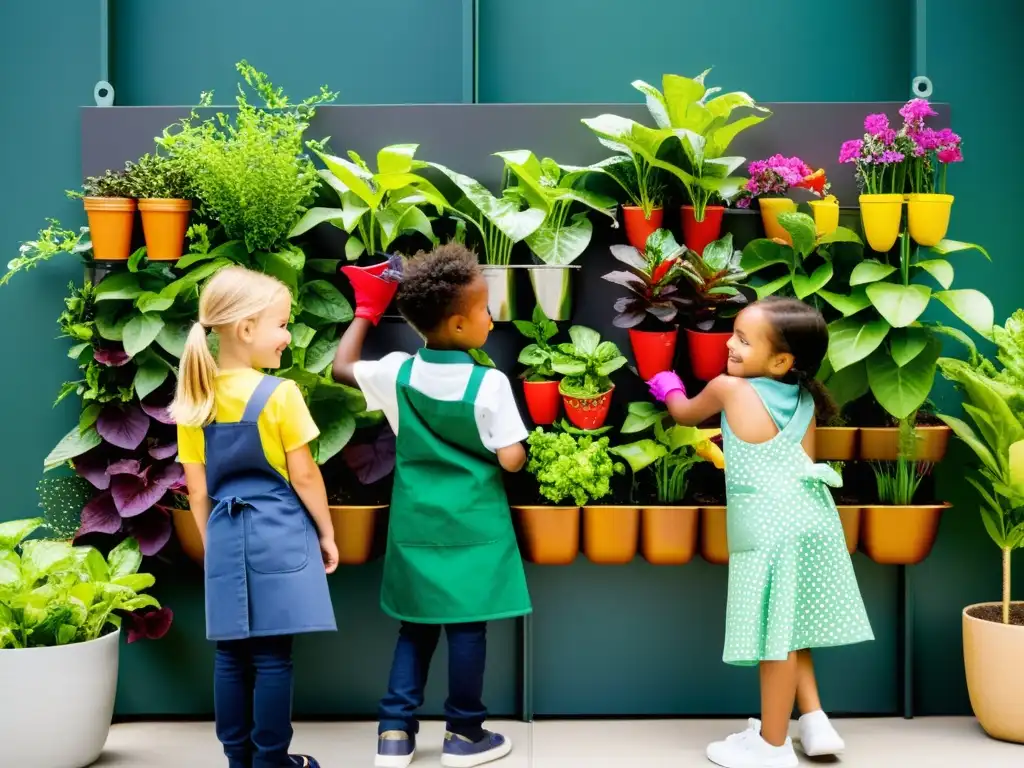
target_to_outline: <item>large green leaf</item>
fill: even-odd
[[[847,318],[871,306],[871,302],[863,285],[851,290],[851,295],[845,295],[823,290],[818,290],[818,295]]]
[[[571,264],[584,253],[592,238],[593,226],[584,212],[575,215],[569,225],[557,227],[543,226],[527,237],[526,242],[532,253],[545,263],[552,266],[565,266]]]
[[[97,307],[95,322],[97,330],[102,338],[111,341],[122,341],[124,329],[127,324],[135,315],[131,305],[126,303],[117,302],[115,303],[105,303]]]
[[[102,440],[94,425],[83,431],[76,424],[71,430],[57,445],[44,460],[44,469],[48,471],[60,466],[72,459],[85,453],[101,444]]]
[[[328,328],[319,332],[316,339],[311,343],[307,352],[305,362],[305,368],[314,373],[320,373],[327,369],[332,363],[340,341],[334,328]]]
[[[633,473],[637,473],[654,463],[668,454],[667,448],[654,440],[650,439],[643,439],[630,444],[608,448],[609,452],[623,458],[630,466]]]
[[[375,210],[379,207],[385,193],[382,188],[372,189],[370,185],[374,182],[372,175],[355,163],[349,160],[317,151],[316,153],[326,165],[328,170],[344,184],[346,188],[359,197],[371,210]]]
[[[315,316],[334,323],[346,323],[352,320],[354,314],[351,306],[347,299],[329,282],[322,280],[314,280],[303,285],[300,295],[300,303],[303,310]]]
[[[792,270],[795,264],[795,252],[789,245],[781,244],[769,239],[755,239],[747,244],[743,250],[740,265],[745,272],[752,274],[767,267],[777,264],[785,264]]]
[[[131,318],[124,328],[123,333],[123,343],[126,354],[133,357],[149,347],[155,340],[164,326],[164,320],[158,314],[141,314]]]
[[[936,364],[941,350],[941,346],[935,338],[929,340],[927,348],[906,365],[901,368],[884,349],[880,349],[867,359],[868,380],[871,391],[878,403],[891,415],[897,419],[906,419],[916,412],[924,403],[931,391],[936,373]]]
[[[844,318],[829,324],[829,359],[835,371],[839,372],[845,368],[868,357],[883,343],[891,327],[884,319],[877,318],[867,323],[859,322],[849,318]]]
[[[989,298],[980,291],[972,289],[962,289],[937,292],[933,295],[961,320],[982,336],[990,339],[995,322],[994,315],[994,308]]]
[[[862,261],[855,266],[850,277],[850,285],[854,286],[877,282],[882,280],[896,271],[896,267],[871,259],[867,259]]]
[[[954,280],[954,270],[950,262],[944,259],[933,259],[915,262],[914,266],[925,270],[945,289],[949,289]]]
[[[927,286],[879,282],[867,285],[866,292],[874,307],[893,328],[905,327],[916,321],[927,308],[932,292]]]
[[[154,281],[143,273],[117,272],[106,276],[96,287],[94,293],[95,300],[98,302],[110,300],[133,300],[152,288]],[[160,283],[155,287],[159,288]]]
[[[728,268],[734,257],[735,251],[733,247],[733,240],[732,233],[726,233],[723,237],[708,244],[701,255],[703,261],[707,268],[716,273],[724,271]]]
[[[959,241],[944,239],[934,246],[932,246],[932,250],[942,255],[947,255],[951,253],[972,249],[979,251],[987,260],[991,261],[991,258],[987,251],[980,245]]]
[[[26,584],[30,585],[47,576],[72,564],[73,558],[72,543],[65,541],[37,540],[23,541],[21,547],[21,570]]]
[[[318,441],[317,460],[321,465],[339,453],[347,445],[355,431],[356,425],[354,415],[344,400],[337,398],[313,399],[310,405],[310,411],[321,433]]]
[[[696,180],[695,176],[669,162],[659,159],[658,155],[662,145],[668,140],[678,138],[679,130],[651,129],[627,118],[609,114],[602,114],[595,118],[582,120],[599,138],[609,148],[643,158],[646,163],[671,173],[686,185],[693,185]],[[688,142],[688,137],[684,137],[681,142],[684,148],[691,156],[698,150]]]
[[[637,80],[632,82],[632,86],[644,94],[648,109],[657,126],[661,128],[668,128],[672,127],[670,118],[668,112],[668,107],[664,96],[658,89],[642,80]]]
[[[758,299],[760,300],[773,295],[792,282],[792,276],[788,273],[767,283],[754,287]]]
[[[409,173],[414,167],[414,156],[419,144],[397,144],[385,147],[379,150],[377,156],[378,174],[402,174]]]
[[[322,223],[327,222],[337,222],[342,221],[343,217],[342,211],[335,208],[315,207],[306,211],[290,232],[289,237],[294,238],[307,232]]]
[[[833,276],[833,267],[831,262],[824,262],[809,276],[799,272],[793,274],[792,279],[793,288],[798,299],[802,300],[816,293],[822,288],[829,283]]]
[[[156,338],[156,343],[168,353],[175,357],[180,359],[183,353],[185,342],[192,324],[185,321],[171,321],[166,323]]]
[[[600,335],[597,331],[585,326],[574,326],[570,328],[569,334],[576,351],[580,356],[589,357],[595,355],[601,342]]]
[[[146,350],[136,358],[137,369],[134,377],[133,384],[136,394],[140,400],[144,399],[162,385],[170,374],[170,366],[157,354],[150,350]]]
[[[805,213],[794,211],[787,211],[779,214],[778,223],[791,235],[795,249],[804,259],[816,249],[816,230],[813,218]]]
[[[817,241],[819,246],[835,243],[853,243],[863,245],[861,238],[856,232],[846,227],[839,226],[832,232],[821,236]]]
[[[469,177],[435,163],[429,164],[448,177],[460,190],[466,198],[483,217],[513,242],[522,241],[541,226],[546,216],[544,209],[530,208],[520,212],[518,204],[507,198],[496,198],[480,183]]]
[[[869,390],[866,362],[862,360],[833,373],[827,378],[825,384],[837,406],[842,407],[863,397]]]
[[[889,336],[890,342],[890,348],[894,362],[901,367],[905,365],[911,361],[926,348],[929,340],[932,336],[926,328],[920,327],[907,327],[909,328],[894,329]]]
[[[1015,488],[1018,494],[1024,495],[1024,439],[1011,443],[1008,450],[1008,478],[1010,482]]]
[[[629,404],[626,418],[621,429],[622,433],[627,434],[641,432],[651,427],[656,423],[665,418],[666,412],[653,403],[647,402],[634,402]]]
[[[129,537],[118,544],[109,554],[107,558],[111,579],[114,580],[137,573],[142,562],[142,556],[139,545],[136,539]]]
[[[0,523],[0,550],[12,550],[44,524],[44,518],[38,517],[36,518],[16,520]]]

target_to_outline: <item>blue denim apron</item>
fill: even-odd
[[[337,630],[315,524],[290,485],[267,461],[256,422],[281,379],[265,375],[255,388],[239,423],[213,423],[204,428],[208,492],[213,506],[208,520],[205,565],[207,636],[209,640],[232,640],[253,637]]]

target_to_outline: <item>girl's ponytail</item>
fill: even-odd
[[[814,376],[806,375],[801,372],[798,376],[800,385],[810,393],[814,401],[817,420],[826,426],[839,415],[839,410],[826,386]]]
[[[204,427],[215,418],[215,379],[217,371],[216,363],[207,346],[207,330],[201,322],[195,322],[187,337],[181,359],[175,399],[170,407],[171,416],[177,424],[189,427]]]

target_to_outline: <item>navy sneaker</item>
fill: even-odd
[[[484,737],[478,741],[473,742],[463,737],[450,732],[446,733],[441,760],[441,765],[447,768],[470,768],[503,758],[509,754],[512,748],[511,742],[502,735],[484,730]]]
[[[413,760],[415,755],[415,734],[409,734],[404,731],[398,731],[392,730],[379,734],[377,751],[374,764],[376,768],[407,768]]]

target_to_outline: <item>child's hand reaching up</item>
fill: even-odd
[[[320,546],[323,558],[326,573],[331,574],[337,569],[339,562],[339,555],[336,543],[333,536],[320,538]]]
[[[647,382],[652,396],[659,402],[666,402],[668,396],[674,392],[679,392],[685,396],[686,394],[685,388],[683,383],[679,376],[673,371],[665,371],[656,375]]]

